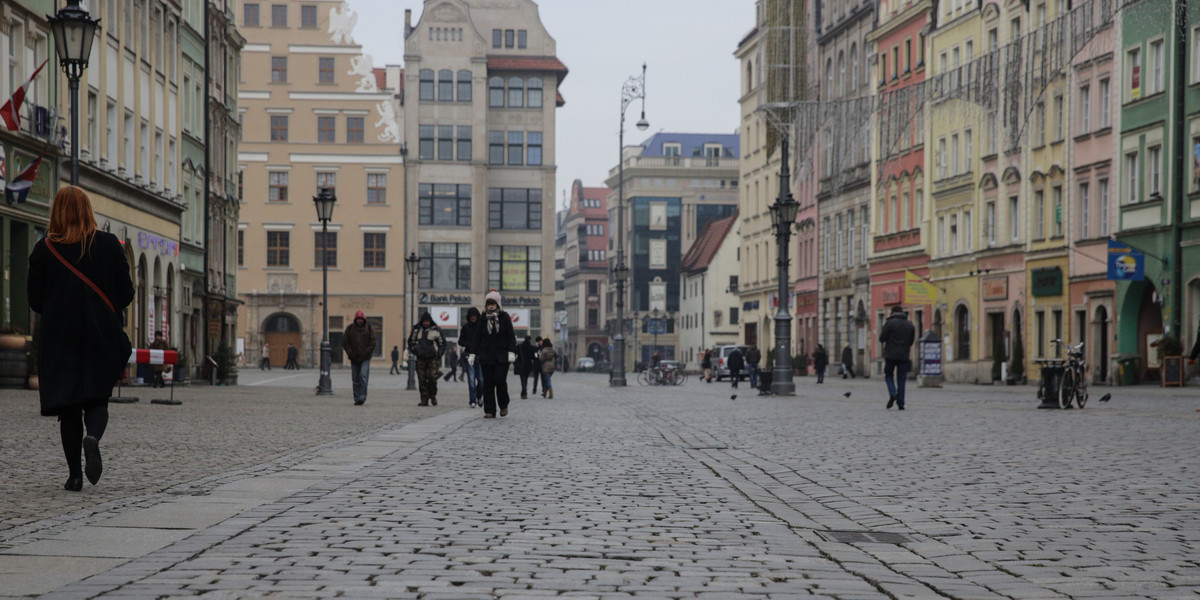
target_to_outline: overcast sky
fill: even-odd
[[[537,2],[544,25],[556,41],[558,56],[570,70],[560,91],[567,103],[557,111],[557,204],[561,206],[563,193],[577,177],[587,186],[602,186],[608,169],[617,164],[620,92],[627,77],[640,74],[642,62],[647,63],[646,117],[652,126],[644,133],[634,128],[641,106],[633,105],[626,111],[626,145],[642,142],[654,132],[735,133],[738,125],[739,66],[733,56],[736,45],[754,24],[754,0],[541,0]],[[358,16],[354,37],[378,67],[388,64],[402,64],[403,11],[412,8],[414,25],[419,19],[423,3],[417,0],[347,0]]]

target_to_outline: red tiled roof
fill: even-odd
[[[529,71],[552,72],[557,73],[560,83],[568,73],[567,67],[555,56],[524,56],[488,55],[488,69],[492,71]]]
[[[724,240],[735,225],[738,217],[738,212],[731,216],[724,219],[709,222],[700,233],[691,248],[682,260],[681,271],[688,273],[695,272],[707,269]]]
[[[378,89],[381,91],[387,88],[386,81],[386,70],[383,68],[374,68],[373,71]]]

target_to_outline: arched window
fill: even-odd
[[[493,77],[489,79],[489,107],[504,107],[504,80],[500,77]]]
[[[508,102],[507,104],[509,108],[520,108],[524,107],[524,81],[518,77],[513,77],[508,79]]]
[[[461,70],[457,72],[457,102],[472,102],[472,73],[468,70]]]
[[[970,330],[969,313],[966,305],[959,305],[955,311],[954,327],[955,335],[955,360],[970,360]]]
[[[832,59],[827,59],[826,66],[826,99],[832,99],[834,91],[833,84],[833,72]]]
[[[746,70],[746,93],[753,89],[753,64],[751,61],[747,61]]]
[[[859,86],[859,63],[858,52],[855,44],[853,44],[850,52],[851,58],[851,79],[852,85],[851,89],[856,92]]]
[[[529,79],[527,83],[527,107],[532,108],[542,108],[543,104],[543,79],[535,77]]]
[[[446,69],[438,71],[438,101],[443,102],[453,102],[454,80],[454,74],[451,70]]]
[[[845,59],[843,53],[839,52],[838,59],[839,81],[839,97],[846,97],[846,87],[847,83]]]
[[[435,99],[434,88],[434,71],[430,69],[422,69],[419,73],[419,97],[420,101],[432,101]]]

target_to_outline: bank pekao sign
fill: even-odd
[[[475,305],[470,295],[447,293],[436,293],[420,292],[418,296],[418,302],[423,305],[438,304],[464,306],[471,306]],[[541,299],[537,297],[513,296],[501,296],[504,308],[513,307],[541,307]]]

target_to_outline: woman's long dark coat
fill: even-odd
[[[478,320],[474,341],[471,347],[481,365],[509,364],[508,353],[517,354],[517,346],[511,316],[504,311],[500,309],[498,320],[499,327],[497,332],[493,333],[488,332],[486,311]]]
[[[129,354],[121,356],[126,339],[121,332],[121,313],[133,300],[135,293],[123,247],[113,234],[97,231],[89,250],[80,258],[81,244],[54,244],[55,249],[102,290],[116,309],[116,313],[85,283],[58,260],[45,246],[45,240],[39,240],[30,256],[27,291],[31,308],[42,315],[38,359],[40,385],[41,413],[46,416],[56,415],[64,408],[79,406],[86,400],[107,399],[120,376]]]

